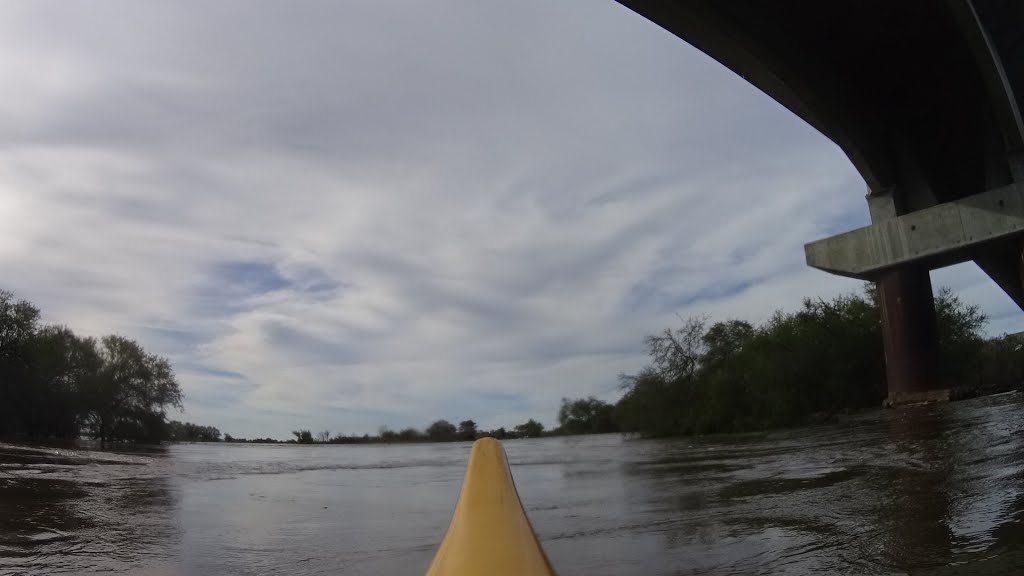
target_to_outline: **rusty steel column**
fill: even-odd
[[[929,270],[920,268],[906,267],[885,272],[877,282],[882,322],[882,333],[886,364],[888,391],[887,405],[942,399],[934,396],[948,395],[948,391],[941,391],[942,384],[938,367],[939,353],[937,324],[932,287]]]

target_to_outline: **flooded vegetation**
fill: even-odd
[[[685,439],[641,440],[603,434],[505,442],[520,495],[556,569],[563,575],[792,574],[1017,574],[1024,563],[1024,396],[1010,393],[942,405],[871,412],[826,425],[773,432]],[[444,531],[457,498],[469,443],[356,446],[217,444],[172,445],[163,449],[117,453],[76,449],[3,446],[0,455],[0,573],[33,574],[125,572],[164,575],[277,573],[284,574],[423,574]]]

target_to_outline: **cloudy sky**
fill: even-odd
[[[561,396],[618,397],[616,374],[643,366],[642,335],[673,323],[676,313],[763,320],[776,308],[794,308],[803,296],[830,296],[860,285],[804,267],[803,243],[868,223],[863,182],[839,149],[767,97],[688,45],[612,1],[229,1],[79,2],[34,0],[0,6],[0,285],[42,306],[47,321],[67,323],[83,334],[123,333],[173,360],[187,399],[184,417],[237,435],[286,437],[298,425],[349,433],[472,418],[485,427],[510,426],[536,416],[551,425]],[[1021,330],[1022,316],[1004,294],[971,264],[934,273],[934,283],[953,287],[992,316],[992,332]]]

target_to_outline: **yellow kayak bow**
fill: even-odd
[[[483,438],[476,441],[473,446],[458,503],[446,535],[437,552],[426,576],[555,576],[554,572],[530,524],[517,493],[504,450],[495,438]]]

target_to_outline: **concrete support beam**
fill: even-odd
[[[945,266],[973,259],[972,254],[983,244],[1024,234],[1024,183],[1017,183],[896,217],[874,219],[876,211],[879,216],[896,209],[885,205],[886,197],[868,200],[875,224],[804,245],[807,265],[835,274],[867,280],[878,278],[886,270],[913,264],[927,269]]]

